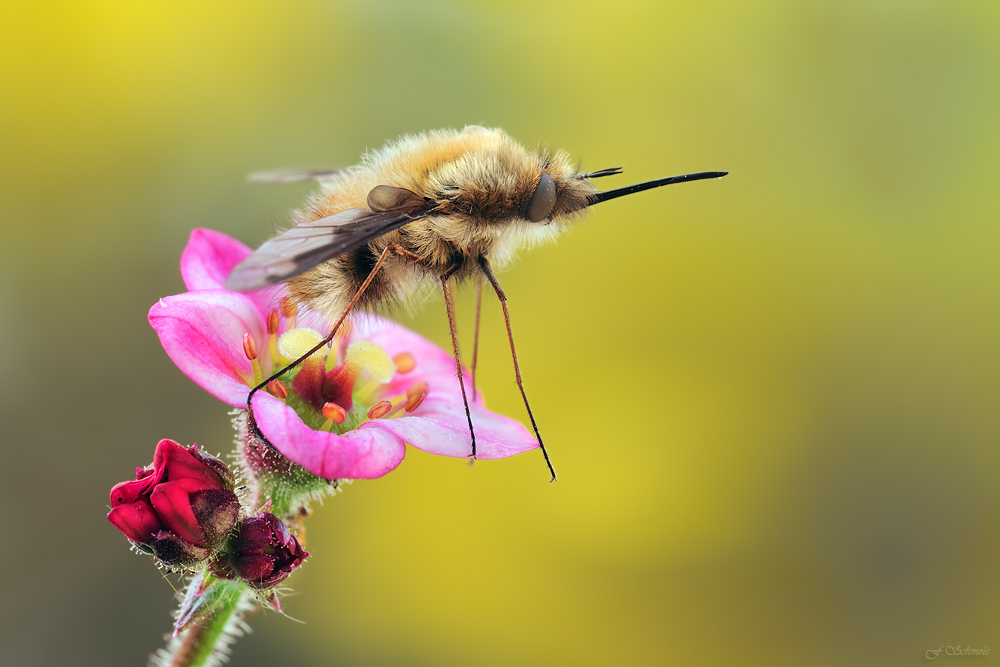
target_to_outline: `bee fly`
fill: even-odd
[[[705,172],[662,178],[608,191],[598,191],[591,179],[620,174],[621,167],[581,173],[573,166],[567,153],[526,150],[500,130],[469,126],[461,131],[438,131],[405,138],[365,157],[359,166],[337,171],[287,172],[251,177],[259,183],[317,179],[323,186],[294,217],[294,226],[269,240],[235,268],[226,282],[227,289],[247,291],[285,282],[291,300],[335,322],[324,341],[253,389],[250,396],[331,341],[352,310],[376,311],[393,304],[407,304],[438,282],[444,295],[458,377],[470,430],[472,458],[476,453],[475,431],[469,410],[458,347],[450,279],[478,279],[475,340],[472,367],[474,383],[483,278],[491,284],[503,309],[517,383],[553,482],[557,478],[536,424],[521,381],[506,299],[493,270],[507,265],[520,248],[555,238],[595,204],[663,185],[725,176],[727,172]]]

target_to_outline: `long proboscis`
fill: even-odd
[[[671,184],[714,178],[721,178],[730,172],[718,171],[703,172],[667,177],[653,180],[591,195],[588,199],[588,205],[592,205],[627,195]]]

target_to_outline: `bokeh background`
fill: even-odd
[[[503,275],[529,394],[561,478],[550,485],[539,453],[474,465],[410,451],[402,467],[381,480],[357,482],[317,509],[309,525],[310,563],[290,579],[289,619],[259,613],[235,649],[234,665],[762,664],[767,665],[917,664],[941,645],[991,647],[984,664],[1000,656],[1000,451],[1000,162],[1000,6],[995,2],[761,0],[757,2],[315,1],[281,2],[5,2],[0,9],[0,405],[3,603],[0,607],[0,663],[7,665],[136,665],[163,642],[173,589],[105,520],[108,489],[146,462],[163,436],[225,452],[231,443],[226,407],[184,378],[163,353],[145,315],[159,297],[183,291],[177,262],[192,227],[212,227],[256,246],[281,224],[313,186],[252,186],[246,173],[279,166],[343,166],[402,133],[474,123],[501,127],[526,144],[568,149],[589,169],[625,165],[610,187],[677,173],[727,168],[730,177],[651,192],[603,205],[560,243],[532,250]],[[480,383],[493,409],[522,418],[498,306],[486,302]],[[440,298],[404,322],[444,345],[448,334]],[[474,293],[457,303],[467,352]]]

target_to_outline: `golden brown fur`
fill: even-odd
[[[552,239],[567,228],[570,216],[582,214],[596,189],[573,168],[566,153],[548,154],[543,150],[527,151],[500,130],[470,126],[461,131],[440,131],[406,137],[366,157],[360,165],[334,175],[295,217],[296,224],[319,219],[349,209],[366,207],[369,191],[380,185],[404,188],[426,199],[434,208],[434,214],[412,222],[346,254],[327,261],[287,281],[292,299],[334,321],[341,315],[387,245],[392,243],[422,258],[417,262],[390,255],[357,306],[369,311],[397,303],[411,305],[416,297],[439,285],[440,276],[451,268],[459,280],[479,273],[478,258],[484,255],[496,269],[509,264],[518,249]],[[523,215],[545,171],[554,180],[557,198],[550,217],[540,222],[529,222]]]

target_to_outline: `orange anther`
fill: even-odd
[[[273,380],[267,385],[267,389],[275,396],[283,400],[287,398],[288,394],[288,390],[285,384],[279,380]]]
[[[336,403],[326,402],[322,409],[322,413],[325,418],[330,420],[336,424],[340,424],[345,421],[347,414],[345,410]]]
[[[253,337],[250,333],[245,333],[243,337],[243,350],[245,355],[248,360],[255,360],[258,355],[255,341]]]
[[[276,309],[272,309],[268,315],[267,324],[267,328],[269,335],[273,335],[277,333],[279,324],[279,314]]]
[[[426,396],[426,392],[422,392],[420,393],[409,397],[405,405],[404,409],[406,413],[412,412],[421,404]]]
[[[351,334],[353,330],[353,319],[346,319],[341,325],[337,333],[337,338],[342,339],[347,339]]]
[[[426,381],[421,380],[417,382],[410,386],[407,390],[407,396],[412,397],[427,392],[428,386]]]
[[[367,415],[369,419],[377,419],[387,414],[391,410],[392,406],[391,402],[384,400],[377,403],[368,410]]]
[[[297,305],[288,297],[283,297],[279,303],[279,308],[282,316],[289,319],[294,318],[298,311]]]
[[[397,372],[402,373],[408,373],[416,367],[416,362],[412,354],[405,352],[393,356],[393,361]]]

